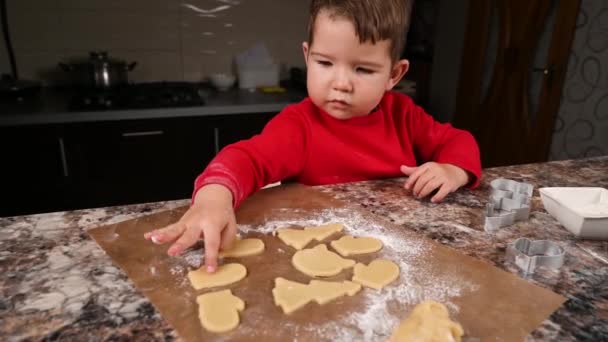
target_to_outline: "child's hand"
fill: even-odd
[[[175,241],[169,248],[167,253],[172,256],[179,255],[186,249],[195,244],[200,238],[204,238],[205,256],[205,263],[208,272],[215,272],[217,265],[217,258],[219,250],[228,248],[234,240],[236,233],[236,221],[232,203],[232,194],[225,186],[212,184],[205,186],[198,191],[193,204],[180,219],[179,221],[166,227],[146,233],[143,237],[158,244],[162,244]]]
[[[402,164],[401,171],[409,177],[404,184],[405,190],[410,190],[415,197],[422,198],[428,195],[435,190],[439,189],[435,195],[431,198],[431,202],[435,203],[441,201],[450,193],[465,185],[470,181],[468,173],[461,168],[451,164],[444,164],[432,162],[428,162],[416,167],[409,167]]]

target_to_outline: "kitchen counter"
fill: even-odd
[[[568,254],[565,264],[559,272],[546,272],[526,278],[531,282],[565,296],[568,300],[527,338],[531,341],[599,341],[608,339],[608,241],[591,241],[577,240],[543,209],[537,189],[546,186],[596,186],[608,188],[608,156],[596,158],[485,169],[481,187],[473,191],[464,190],[451,195],[441,204],[417,200],[405,194],[402,188],[403,178],[324,186],[316,188],[343,200],[354,203],[401,226],[469,255],[486,261],[508,272],[518,272],[511,264],[505,262],[505,245],[519,237],[560,241]],[[0,219],[0,335],[11,340],[25,339],[96,340],[123,339],[154,340],[172,340],[178,337],[145,297],[140,294],[125,275],[86,233],[88,229],[187,205],[189,200],[176,201],[84,210]],[[489,195],[489,181],[501,177],[532,183],[535,188],[530,218],[492,234],[483,231],[482,211]]]
[[[307,95],[302,90],[289,89],[283,93],[264,93],[260,91],[254,91],[234,89],[224,92],[220,92],[209,89],[203,89],[204,106],[144,109],[129,109],[97,111],[68,111],[68,104],[72,94],[69,90],[60,90],[43,88],[39,97],[35,100],[18,103],[8,103],[0,101],[0,126],[14,126],[44,124],[57,124],[81,122],[110,121],[118,120],[168,118],[240,114],[277,113],[287,105],[301,101]]]

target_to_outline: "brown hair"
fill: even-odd
[[[310,13],[308,31],[308,43],[312,46],[314,26],[317,17],[322,10],[328,10],[331,17],[339,17],[344,18],[353,23],[357,35],[361,43],[371,41],[374,45],[377,41],[381,41],[386,39],[390,40],[390,55],[393,62],[398,61],[405,46],[406,36],[409,24],[411,5],[411,0],[312,0],[310,6]]]

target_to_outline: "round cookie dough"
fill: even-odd
[[[367,266],[358,262],[354,267],[353,277],[352,280],[364,286],[379,290],[393,281],[398,278],[400,271],[398,266],[391,261],[384,259],[376,259]]]
[[[238,311],[243,311],[245,307],[244,301],[232,294],[230,290],[223,290],[204,294],[197,297],[197,302],[199,306],[199,319],[203,327],[210,332],[220,333],[229,331],[237,327],[240,321],[239,315]]]
[[[208,273],[204,266],[188,273],[188,277],[193,287],[197,290],[232,284],[244,278],[247,274],[246,268],[242,264],[234,263],[219,266],[215,273]]]
[[[449,341],[460,342],[463,331],[461,325],[450,320],[447,308],[443,304],[432,301],[426,301],[417,305],[407,319],[402,321],[389,340],[391,342],[419,341],[438,342]]]
[[[230,249],[220,252],[219,255],[221,257],[242,257],[258,255],[264,251],[265,247],[264,243],[261,239],[253,238],[247,238],[249,239],[235,240]]]
[[[325,277],[336,275],[340,273],[344,269],[349,268],[355,265],[355,260],[345,259],[337,254],[328,250],[326,245],[321,244],[312,248],[299,251],[294,254],[292,258],[292,265],[298,270],[310,276],[314,277],[318,276]]]
[[[371,253],[379,251],[383,246],[382,242],[378,239],[369,237],[355,237],[347,235],[337,240],[331,241],[332,248],[336,250],[341,256],[346,256]]]

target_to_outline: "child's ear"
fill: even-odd
[[[390,77],[387,83],[386,90],[391,90],[402,78],[407,72],[409,68],[409,61],[405,59],[404,59],[397,61],[394,65],[391,71]]]
[[[305,61],[307,67],[308,65],[308,56],[309,46],[307,42],[306,41],[302,43],[302,47]]]

